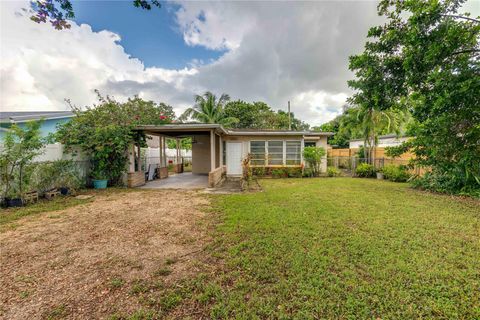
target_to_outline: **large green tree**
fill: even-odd
[[[272,112],[271,108],[265,103],[261,102],[256,102],[250,103],[240,100],[231,101],[226,104],[224,111],[227,117],[237,118],[238,122],[234,123],[231,127],[240,128],[261,128],[265,126],[264,119],[265,121],[265,115]]]
[[[265,120],[264,119],[265,124],[265,128],[270,129],[278,129],[285,130],[289,129],[289,122],[290,124],[291,130],[298,130],[296,131],[308,130],[310,126],[308,123],[304,122],[299,119],[295,118],[295,114],[291,111],[289,120],[289,113],[282,110],[277,110],[277,112],[273,112],[269,114],[267,114]]]
[[[421,1],[382,0],[378,6],[379,14],[386,18],[385,24],[371,28],[368,34],[369,39],[362,54],[351,57],[350,68],[356,73],[356,80],[348,82],[357,91],[351,100],[360,105],[372,104],[377,110],[387,110],[392,108],[407,109],[412,115],[416,124],[411,133],[417,137],[409,144],[416,155],[416,163],[432,169],[424,179],[430,180],[425,185],[438,191],[480,193],[480,59],[479,55],[480,19],[471,18],[468,14],[460,15],[459,9],[465,1],[459,0],[437,1],[439,0]]]
[[[276,129],[287,130],[289,127],[289,118],[288,113],[282,110],[275,111],[264,102],[256,102],[250,103],[240,100],[232,101],[227,103],[224,110],[225,116],[239,119],[238,122],[232,123],[230,127],[239,128],[272,129]],[[309,126],[308,124],[294,117],[296,116],[291,112],[290,117],[291,126],[292,130],[308,130]]]
[[[349,140],[361,137],[361,133],[358,129],[358,124],[357,109],[347,106],[343,106],[343,112],[332,120],[319,126],[313,127],[313,131],[332,132],[335,134],[328,138],[328,143],[334,147],[343,148],[349,148]]]
[[[230,117],[225,114],[224,108],[226,104],[230,99],[229,94],[222,94],[219,98],[211,92],[207,91],[202,95],[195,95],[195,104],[193,107],[189,108],[181,115],[180,120],[184,121],[191,119],[201,123],[215,124],[221,124],[226,126],[230,126],[238,121],[238,119],[234,117]]]

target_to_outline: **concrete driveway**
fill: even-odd
[[[139,188],[158,189],[200,189],[208,187],[208,175],[194,174],[187,172],[188,173],[174,174],[170,175],[167,179],[159,179],[147,182],[147,184]]]

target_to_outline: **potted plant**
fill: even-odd
[[[61,176],[59,177],[58,182],[57,181],[59,187],[58,188],[61,194],[64,195],[73,194],[80,187],[81,183],[80,179],[72,172],[66,172]]]
[[[92,172],[93,181],[93,185],[95,189],[103,189],[107,188],[108,178],[104,171],[101,168],[97,167],[96,166]]]
[[[57,176],[55,178],[55,185],[62,195],[70,194],[75,192],[75,190],[80,188],[82,184],[81,179],[77,170],[74,163],[70,160],[58,160],[53,163],[53,165],[56,169]]]
[[[4,203],[6,207],[20,207],[24,205],[24,203],[23,199],[19,190],[15,188],[11,188],[7,194],[4,200]]]

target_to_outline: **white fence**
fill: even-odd
[[[48,144],[41,150],[41,154],[34,158],[32,162],[46,162],[58,160],[70,160],[82,162],[90,160],[87,156],[78,151],[73,151],[75,152],[69,153],[65,152],[64,144],[56,143],[54,144]],[[3,145],[0,145],[0,152],[4,151],[3,150]]]
[[[159,148],[155,148],[147,147],[149,148],[142,149],[142,154],[145,149],[144,153],[144,157],[146,163],[147,168],[149,164],[159,164],[160,162],[160,150]],[[176,165],[176,149],[166,149],[167,163],[168,164],[170,159],[174,165],[175,163]],[[181,158],[191,158],[192,156],[192,151],[190,150],[181,149],[180,154]]]

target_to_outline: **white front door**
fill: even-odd
[[[227,175],[241,175],[242,173],[242,143],[240,142],[227,142],[226,145],[226,157]]]

